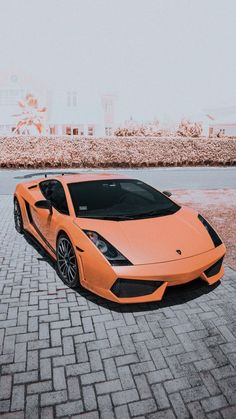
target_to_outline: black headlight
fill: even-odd
[[[213,228],[204,217],[202,217],[199,213],[198,217],[199,219],[202,223],[208,232],[215,246],[216,247],[222,244],[222,242],[220,238],[216,232]]]
[[[96,232],[88,230],[83,230],[84,232],[88,237],[96,246],[99,250],[113,266],[123,266],[132,265],[132,263],[104,238]]]

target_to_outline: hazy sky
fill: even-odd
[[[80,92],[81,98],[108,93],[117,94],[117,115],[120,120],[127,118],[131,115],[138,119],[158,118],[165,119],[191,115],[209,106],[218,106],[236,103],[236,0],[231,0],[0,0],[0,71],[4,70],[30,74],[33,78],[41,80],[48,88],[74,88]]]

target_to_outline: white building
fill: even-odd
[[[102,97],[82,97],[77,89],[49,91],[39,84],[26,77],[20,77],[16,75],[6,75],[0,74],[0,135],[8,135],[12,134],[16,127],[18,121],[16,115],[22,111],[18,105],[19,101],[23,100],[28,93],[32,93],[39,101],[40,105],[48,107],[44,121],[45,133],[49,135],[92,136],[109,136],[113,134],[114,126],[114,96],[110,95],[105,95]],[[28,128],[26,128],[23,134],[29,134]]]
[[[93,98],[93,100],[82,101],[78,91],[74,90],[65,91],[61,90],[50,92],[50,100],[48,117],[47,130],[48,134],[55,135],[86,136],[95,136],[104,135],[103,118],[103,113],[101,105],[101,101],[97,98]]]
[[[206,110],[205,119],[205,123],[207,126],[207,136],[211,137],[219,135],[220,136],[236,136],[236,106],[226,106],[228,107],[215,108]]]

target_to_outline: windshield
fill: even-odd
[[[127,179],[116,179],[114,180],[103,180],[74,183],[68,184],[76,216],[81,217],[119,220],[138,219],[159,216],[163,216],[173,214],[181,208],[167,197],[155,189],[139,180]]]

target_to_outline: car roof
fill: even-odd
[[[48,174],[46,178],[41,178],[36,180],[42,182],[40,181],[51,179],[58,180],[63,184],[76,183],[80,182],[93,181],[102,180],[123,179],[129,179],[129,177],[127,176],[122,175],[118,174],[102,173],[90,173],[68,174],[64,173],[66,174],[54,176],[49,174]]]

